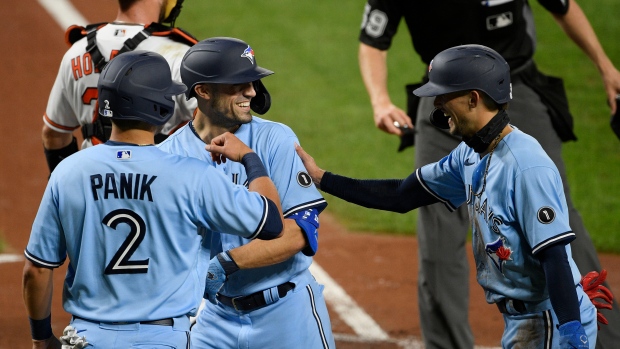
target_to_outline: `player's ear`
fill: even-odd
[[[479,92],[475,90],[471,90],[468,95],[469,101],[468,99],[468,104],[470,108],[474,108],[479,104],[481,100],[481,96]]]
[[[203,99],[209,100],[211,95],[211,90],[208,85],[209,84],[198,84],[194,86],[194,91],[197,97],[199,97]]]

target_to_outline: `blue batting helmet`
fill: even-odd
[[[168,121],[173,114],[175,103],[172,97],[185,92],[186,86],[180,83],[174,82],[171,77],[170,67],[166,60],[158,53],[146,51],[131,51],[119,55],[111,60],[101,72],[98,82],[98,111],[101,116],[115,119],[143,121],[155,125],[161,125]]]

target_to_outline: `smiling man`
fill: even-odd
[[[464,45],[447,49],[436,55],[429,67],[429,82],[414,91],[417,96],[434,97],[435,111],[430,115],[432,124],[462,138],[462,142],[449,154],[437,162],[423,166],[404,179],[360,180],[337,175],[320,169],[311,157],[299,147],[297,149],[313,181],[325,192],[365,207],[403,213],[427,205],[441,202],[451,212],[462,206],[467,207],[472,227],[472,245],[475,258],[478,282],[484,289],[487,302],[496,305],[505,320],[502,348],[564,349],[575,348],[594,348],[597,334],[597,311],[580,284],[581,276],[571,254],[570,243],[576,237],[568,222],[568,210],[561,178],[555,165],[534,138],[511,126],[507,110],[508,103],[512,98],[510,69],[503,57],[490,48],[479,45]]]
[[[285,228],[281,237],[264,244],[242,238],[228,238],[226,232],[202,230],[204,254],[210,257],[204,298],[208,300],[192,328],[191,348],[231,349],[236,348],[298,348],[301,342],[306,349],[334,348],[335,344],[325,301],[322,294],[323,286],[318,284],[308,270],[318,246],[319,213],[325,208],[326,202],[313,184],[294,148],[299,141],[288,126],[251,115],[267,113],[270,106],[270,95],[261,80],[274,72],[258,66],[254,49],[242,40],[226,37],[204,39],[191,48],[183,58],[180,71],[183,83],[188,86],[187,99],[197,98],[198,107],[193,120],[159,145],[160,149],[171,153],[198,158],[213,165],[236,184],[244,185],[252,175],[233,162],[220,162],[218,156],[204,150],[205,145],[222,134],[226,137],[237,137],[254,150],[265,165],[268,175],[276,185],[281,198]],[[238,220],[245,220],[240,214]]]

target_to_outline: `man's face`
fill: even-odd
[[[473,122],[469,113],[470,112],[469,103],[470,97],[468,92],[459,91],[457,92],[436,96],[434,103],[435,108],[440,109],[449,120],[448,121],[450,134],[457,136],[465,136],[469,137],[474,135],[477,131],[476,126]]]
[[[250,105],[250,101],[256,94],[251,82],[239,84],[210,84],[210,98],[208,102],[210,107],[210,111],[209,116],[213,122],[225,127],[248,123],[252,120]]]

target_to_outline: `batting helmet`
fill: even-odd
[[[130,51],[117,56],[108,63],[99,76],[98,85],[98,111],[101,116],[116,119],[143,121],[155,125],[161,125],[168,121],[173,114],[175,103],[172,97],[186,91],[186,85],[172,81],[170,67],[166,60],[160,54],[147,51]]]
[[[198,84],[208,83],[225,84],[236,84],[252,82],[257,95],[252,99],[250,106],[253,111],[262,115],[270,108],[270,94],[259,79],[275,73],[270,70],[258,66],[255,58],[253,49],[245,42],[236,38],[224,37],[216,37],[203,40],[191,47],[186,53],[182,61],[180,69],[182,81],[188,88],[186,95],[187,99],[195,96],[194,87]]]
[[[484,92],[492,98],[497,104],[503,104],[512,100],[512,90],[509,65],[501,55],[492,49],[485,46],[472,44],[458,46],[446,49],[435,56],[429,65],[428,72],[429,81],[412,92],[416,95],[422,97],[431,97],[459,91],[474,90],[479,90]],[[431,122],[436,126],[442,128],[448,128],[447,119],[442,113],[431,113]]]

